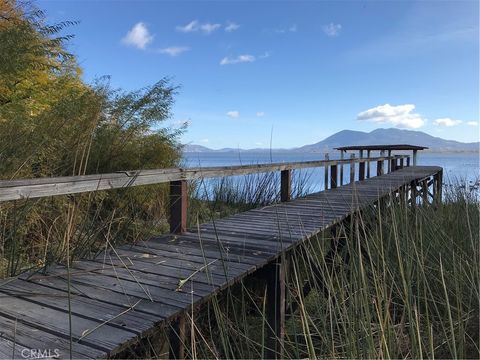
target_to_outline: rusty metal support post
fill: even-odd
[[[403,169],[404,167],[404,160],[402,157],[400,160],[399,158],[400,164],[399,165],[399,169]]]
[[[406,160],[406,166],[409,167],[410,167],[410,162],[411,160],[409,155]]]
[[[355,181],[355,154],[351,154],[350,169],[350,183],[354,183]]]
[[[337,188],[338,176],[338,174],[337,165],[331,165],[330,170],[330,188],[332,189]]]
[[[330,166],[326,165],[324,167],[324,182],[325,190],[328,190],[329,172],[329,167]],[[328,161],[329,159],[329,155],[327,152],[325,155],[325,160]]]
[[[282,170],[281,173],[281,187],[280,198],[281,202],[285,202],[290,201],[291,197],[291,170]]]
[[[183,313],[179,318],[175,320],[171,326],[169,333],[169,359],[185,359],[185,332],[186,328],[185,323],[185,316]]]
[[[267,322],[266,331],[266,342],[265,359],[282,359],[284,355],[285,317],[285,288],[285,278],[286,262],[284,253],[281,257],[265,266],[263,270],[266,281],[266,304],[269,304],[266,308],[266,318]]]
[[[188,203],[187,184],[187,180],[182,180],[178,181],[170,181],[170,232],[178,234],[186,232],[187,226],[187,209]]]

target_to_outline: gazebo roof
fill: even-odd
[[[353,150],[371,150],[375,151],[388,150],[421,150],[428,149],[428,147],[412,145],[404,144],[397,144],[393,145],[360,145],[348,146],[338,147],[334,149],[342,151]]]

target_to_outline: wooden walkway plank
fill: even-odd
[[[42,330],[33,326],[26,325],[17,320],[5,317],[0,315],[0,355],[2,359],[8,359],[12,358],[19,359],[26,358],[25,355],[31,356],[30,350],[50,350],[54,356],[56,348],[61,358],[70,358],[70,340]],[[72,354],[73,358],[81,359],[86,358],[103,358],[107,356],[106,352],[73,341],[72,346]],[[11,356],[15,353],[15,356]]]
[[[204,241],[200,243],[198,236],[193,239],[188,238],[184,239],[180,238],[171,243],[164,243],[163,240],[150,240],[147,245],[150,247],[173,249],[180,253],[211,257],[221,259],[236,260],[242,263],[254,265],[258,263],[259,260],[269,258],[276,253],[273,251],[259,251],[250,252],[245,249],[227,248],[220,243],[220,244],[215,241],[208,242]]]
[[[195,273],[198,275],[192,276],[192,280],[201,283],[211,285],[220,285],[229,279],[243,273],[243,271],[231,272],[233,271],[223,272],[219,273],[219,269],[218,265],[215,265],[216,261],[210,264],[198,264],[193,268],[188,268],[179,262],[176,267],[170,264],[160,263],[160,264],[137,261],[134,263],[128,264],[117,258],[113,258],[106,260],[105,267],[111,267],[129,269],[135,272],[156,275],[168,276],[176,279],[178,284],[178,278],[183,279],[189,277]],[[99,264],[103,264],[103,260],[93,260]]]
[[[69,313],[56,310],[31,302],[15,297],[9,296],[1,298],[0,305],[0,316],[16,319],[21,322],[30,326],[66,339],[70,338],[69,319]],[[72,337],[74,341],[108,353],[113,349],[126,346],[134,341],[137,336],[134,332],[127,329],[123,329],[115,328],[107,324],[102,325],[102,322],[90,320],[71,314]]]
[[[196,265],[201,264],[209,263],[212,261],[216,260],[220,267],[228,269],[231,269],[243,271],[248,271],[253,265],[238,262],[236,261],[228,261],[225,259],[220,259],[217,257],[213,257],[190,255],[183,254],[175,251],[164,250],[160,250],[152,248],[148,248],[139,246],[133,246],[129,245],[124,247],[133,253],[141,255],[145,252],[151,253],[153,255],[158,256],[158,259],[163,259],[180,260],[187,264],[191,263]]]
[[[133,251],[116,249],[116,254],[109,253],[110,258],[109,262],[113,262],[118,266],[125,265],[141,271],[154,272],[154,266],[163,265],[184,270],[195,271],[204,266],[206,267],[206,271],[219,276],[225,277],[225,273],[234,275],[248,270],[246,266],[236,267],[231,263],[223,262],[218,259],[212,259],[211,261],[193,262],[192,259],[186,260],[181,260],[164,255],[160,255],[140,253]],[[93,260],[102,263],[104,262],[103,256],[100,256]]]
[[[198,300],[202,297],[192,293],[182,292],[176,292],[156,286],[142,285],[131,279],[123,279],[119,277],[105,275],[97,273],[92,273],[88,271],[82,270],[71,274],[71,282],[74,284],[83,284],[108,289],[120,294],[125,294],[129,296],[134,296],[146,300],[164,302],[165,304],[174,305],[183,304],[187,305],[194,301]],[[41,282],[47,282],[51,279],[55,279],[67,280],[67,269],[58,265],[53,269],[49,270],[44,276],[37,275],[30,278],[30,281]]]
[[[156,301],[152,301],[148,298],[144,297],[140,297],[133,295],[127,291],[117,291],[122,289],[117,286],[114,291],[106,286],[100,286],[97,282],[93,284],[90,282],[72,281],[70,288],[71,295],[82,296],[106,303],[118,306],[122,306],[126,309],[134,307],[135,312],[140,312],[162,318],[166,318],[174,314],[183,309],[186,303],[169,297],[156,298]],[[27,281],[30,283],[37,284],[47,288],[51,288],[60,291],[68,292],[68,287],[65,279],[53,277]]]
[[[119,267],[114,269],[112,266],[106,266],[104,267],[100,264],[88,261],[79,261],[73,265],[75,269],[87,271],[92,275],[103,275],[118,279],[134,282],[140,287],[145,286],[156,287],[174,292],[175,292],[180,281],[187,277],[177,276],[179,277],[168,276],[161,274],[154,275],[147,273],[143,273],[135,270],[131,270]],[[193,286],[193,294],[202,297],[208,295],[214,287],[214,284],[208,285],[204,273],[197,273],[188,283],[185,287],[189,289]],[[201,278],[203,282],[196,281],[196,278]]]
[[[98,301],[80,296],[71,296],[70,304],[72,313],[78,316],[95,321],[107,322],[112,326],[120,328],[126,328],[138,334],[138,335],[152,327],[151,318],[140,313],[135,313],[133,308],[129,309],[121,306],[103,303]],[[62,311],[67,312],[69,307],[68,300],[68,293],[50,288],[46,288],[40,285],[21,281],[16,281],[0,286],[0,296],[8,295],[39,304],[39,305]]]

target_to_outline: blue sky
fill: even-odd
[[[110,74],[112,86],[131,90],[149,85],[166,76],[172,77],[174,84],[181,86],[175,102],[173,118],[167,123],[173,127],[188,120],[189,126],[181,141],[215,148],[230,147],[278,147],[293,147],[316,142],[342,129],[369,131],[379,127],[395,127],[420,130],[436,136],[462,141],[479,141],[479,1],[424,1],[418,2],[396,1],[295,1],[195,1],[38,1],[38,5],[47,13],[48,21],[79,20],[80,24],[68,30],[76,35],[69,48],[77,55],[87,81]]]

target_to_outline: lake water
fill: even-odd
[[[184,166],[191,167],[242,165],[278,162],[294,162],[318,160],[324,160],[324,154],[320,153],[272,152],[274,153],[262,152],[201,152],[197,153],[184,153]],[[444,183],[449,184],[458,180],[467,182],[471,184],[476,182],[480,177],[480,160],[479,153],[426,153],[419,152],[417,160],[417,165],[432,165],[444,167]],[[309,185],[312,190],[319,190],[323,189],[324,175],[323,169],[304,169],[297,171],[305,175],[304,177],[309,179]],[[349,173],[349,166],[345,164],[344,171],[344,179],[348,183]],[[376,175],[376,163],[371,163],[371,173]],[[339,155],[330,154],[330,159],[334,159],[339,158]]]

